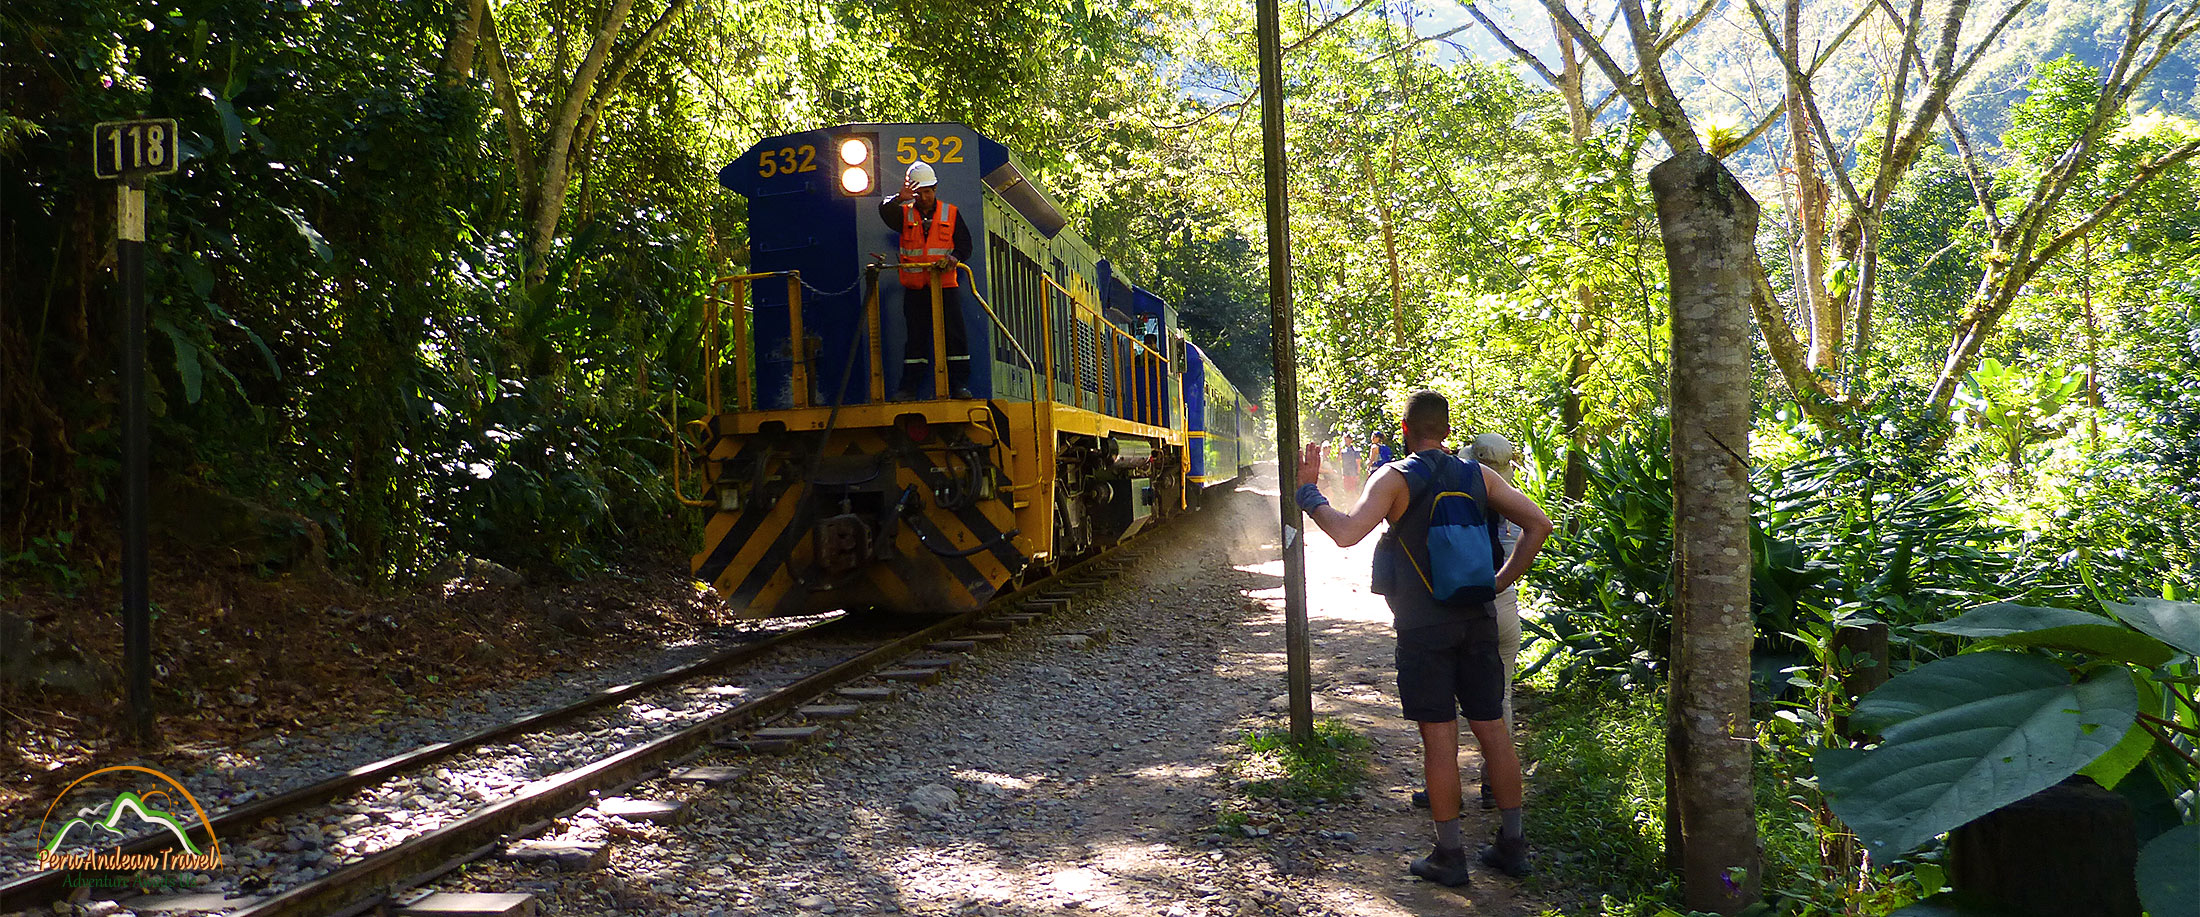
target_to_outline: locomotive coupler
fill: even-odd
[[[873,545],[869,523],[860,516],[852,513],[845,513],[827,518],[818,522],[813,531],[814,536],[816,568],[828,578],[841,576],[859,569],[872,559]]]

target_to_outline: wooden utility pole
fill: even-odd
[[[1286,628],[1290,732],[1295,741],[1306,743],[1313,741],[1310,660],[1310,638],[1305,581],[1304,522],[1295,498],[1300,447],[1296,396],[1295,341],[1292,314],[1287,163],[1285,155],[1278,0],[1257,0],[1257,37],[1264,155],[1269,291],[1281,518],[1285,572]]]

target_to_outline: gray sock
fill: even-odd
[[[1524,829],[1522,820],[1523,808],[1517,807],[1500,809],[1502,824],[1500,835],[1501,839],[1519,839],[1524,837]]]
[[[1463,849],[1463,840],[1458,818],[1435,822],[1437,838],[1437,847],[1445,849]]]

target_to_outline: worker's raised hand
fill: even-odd
[[[1321,446],[1317,443],[1307,443],[1304,448],[1298,469],[1297,482],[1302,485],[1319,483],[1321,467]]]
[[[914,178],[908,178],[906,176],[901,189],[895,200],[905,200],[913,197],[916,189],[916,183]]]

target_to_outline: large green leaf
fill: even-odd
[[[2186,653],[2200,655],[2200,603],[2140,597],[2130,605],[2103,601],[2104,606],[2120,620]]]
[[[2107,789],[2114,789],[2143,761],[2156,745],[2155,737],[2139,722],[2135,721],[2117,744],[2108,751],[2078,771]],[[2158,709],[2162,701],[2161,689],[2149,679],[2134,676],[2133,680],[2140,710]]]
[[[1893,679],[1860,701],[1853,722],[1885,736],[1881,745],[1869,750],[1822,748],[1813,756],[1820,783],[1833,809],[1875,853],[1883,857],[1905,852],[1936,836],[2058,782],[2101,755],[2122,739],[2136,718],[2137,696],[2127,670],[2111,666],[2074,685],[2063,666],[2043,657],[2007,652],[1984,652],[1935,661]]]
[[[2156,837],[2139,854],[2135,875],[2141,901],[2150,917],[2200,917],[2200,825],[2186,824],[2170,830]]]
[[[2171,646],[2103,616],[2070,609],[1994,603],[1969,610],[1954,619],[1920,626],[1920,630],[1993,641],[2006,645],[2063,648],[2152,668],[2178,655]]]

